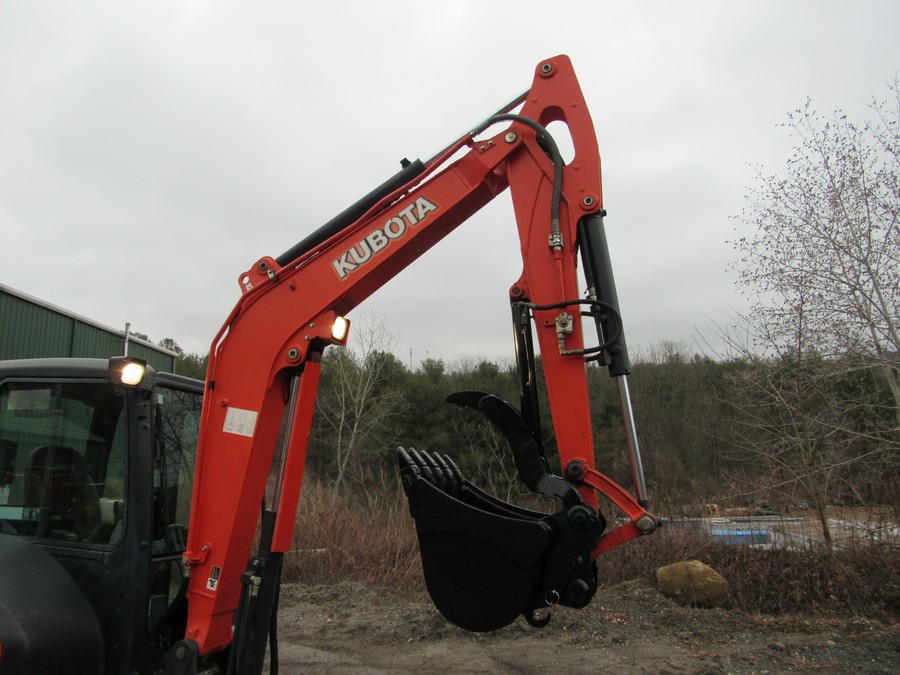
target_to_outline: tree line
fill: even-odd
[[[644,452],[647,479],[657,507],[677,511],[712,502],[754,509],[824,509],[835,504],[897,503],[898,459],[890,386],[878,376],[877,363],[868,368],[820,358],[815,366],[780,358],[719,360],[691,352],[685,346],[665,341],[652,347],[634,363],[630,384],[638,432]],[[315,431],[309,452],[309,470],[336,489],[371,491],[394,487],[395,451],[398,445],[450,455],[469,479],[505,499],[525,491],[505,442],[477,413],[461,410],[444,401],[454,391],[475,390],[493,393],[518,406],[518,377],[514,364],[484,360],[460,361],[450,365],[439,359],[426,359],[413,371],[391,352],[377,348],[377,340],[362,340],[372,348],[329,350],[324,359]],[[588,372],[598,470],[629,487],[631,478],[617,389],[601,367],[591,365]],[[821,385],[811,390],[804,381],[802,400],[786,400],[798,377],[808,378],[813,367]],[[549,455],[555,450],[546,403],[542,425]],[[781,404],[770,400],[774,386],[780,392]],[[800,416],[812,412],[810,421]]]

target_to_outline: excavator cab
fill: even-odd
[[[162,651],[183,632],[186,613],[184,579],[180,561],[187,529],[203,383],[146,368],[137,380],[122,379],[122,359],[42,359],[0,362],[0,597],[1,672],[8,673],[88,673],[153,672]]]

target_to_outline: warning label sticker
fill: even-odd
[[[249,437],[253,437],[258,414],[256,411],[246,410],[231,407],[227,410],[224,424],[223,431],[229,433]]]
[[[208,590],[215,591],[217,587],[218,582],[221,571],[221,567],[213,565],[211,569],[211,573],[206,586]]]

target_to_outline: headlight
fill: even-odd
[[[332,327],[332,338],[335,342],[344,343],[347,337],[349,326],[349,322],[344,316],[336,316],[335,320]]]
[[[147,365],[146,362],[140,359],[129,357],[112,357],[109,361],[109,375],[111,380],[128,386],[136,386],[140,384],[146,372]]]
[[[121,380],[123,384],[135,386],[140,383],[144,375],[146,369],[144,365],[136,362],[131,362],[124,366],[121,373]]]

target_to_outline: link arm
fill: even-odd
[[[592,557],[595,558],[603,553],[636,537],[653,533],[660,525],[659,520],[645,509],[634,496],[613,480],[596,470],[583,459],[575,458],[565,466],[564,472],[567,480],[576,485],[586,485],[605,495],[629,517],[628,522],[605,534],[600,538],[592,551]]]

